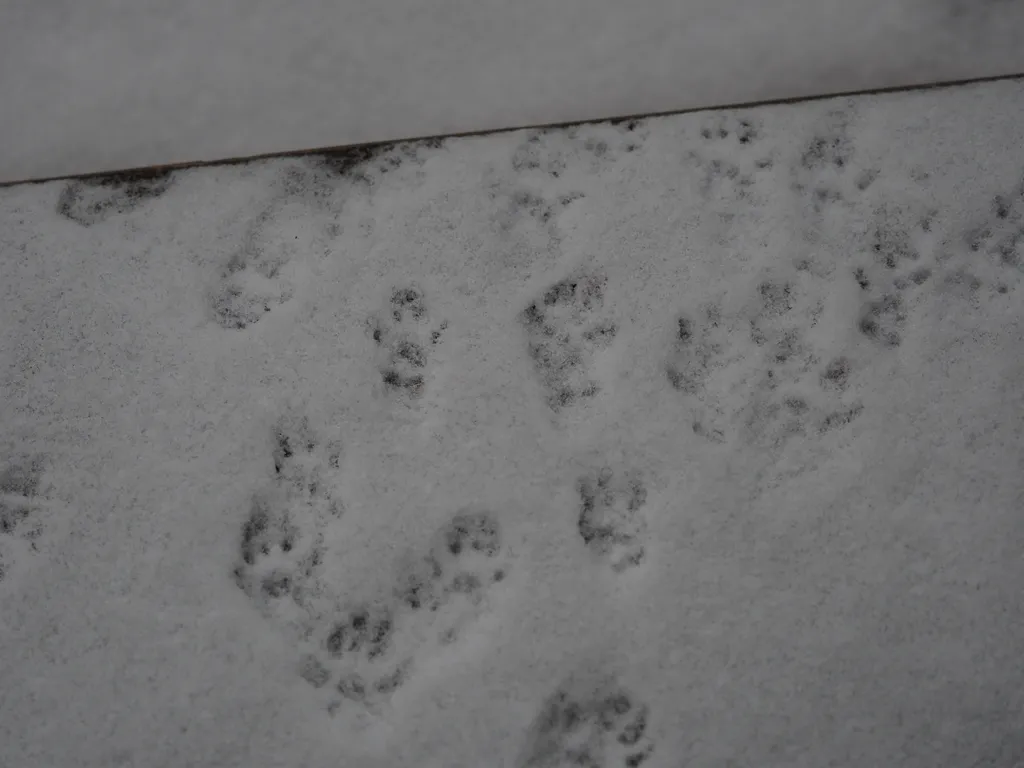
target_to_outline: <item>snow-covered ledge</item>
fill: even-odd
[[[0,761],[2,766],[365,766],[742,765],[1009,765],[1021,755],[1021,668],[1024,312],[1024,84],[1004,84],[406,145],[360,156],[308,157],[182,171],[160,177],[18,186],[0,190]]]

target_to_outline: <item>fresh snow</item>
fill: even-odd
[[[352,165],[339,158],[297,158],[178,172],[161,179],[14,186],[0,191],[0,766],[22,767],[525,766],[1013,766],[1024,754],[1024,496],[1024,284],[1024,83],[979,86],[400,146]]]
[[[73,3],[7,0],[0,11],[0,182],[286,151],[305,148],[532,125],[1024,72],[1024,3],[1007,0],[600,0],[518,0],[509,3],[472,0],[301,0],[285,3],[185,0],[170,3],[79,0]]]

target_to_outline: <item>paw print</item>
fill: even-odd
[[[646,556],[647,522],[644,508],[647,502],[647,488],[640,474],[634,471],[627,471],[618,476],[607,466],[594,475],[586,475],[577,482],[580,505],[577,520],[577,530],[584,544],[589,550],[607,561],[616,573],[642,564]]]
[[[44,507],[41,497],[41,482],[47,458],[40,455],[18,457],[8,461],[0,472],[0,582],[21,568],[38,548],[38,542],[44,530],[41,513]]]
[[[594,372],[594,366],[598,355],[612,345],[618,334],[618,326],[602,312],[604,302],[605,280],[598,274],[584,273],[565,278],[549,286],[539,298],[531,302],[520,315],[520,321],[526,332],[529,352],[536,370],[547,390],[547,403],[555,414],[577,403],[594,397],[601,389]]]
[[[372,339],[382,354],[379,370],[382,381],[389,391],[401,393],[413,400],[420,398],[425,390],[427,373],[431,359],[431,349],[441,342],[448,325],[446,320],[435,321],[428,310],[423,293],[417,286],[407,285],[397,288],[392,292],[387,313],[370,318],[370,331]]]
[[[522,768],[570,765],[603,768],[618,766],[633,768],[644,765],[655,752],[656,743],[650,733],[650,708],[624,688],[610,681],[598,686],[576,690],[572,680],[564,682],[545,700],[528,733],[518,764]]]
[[[173,178],[173,172],[144,173],[131,173],[115,174],[91,179],[75,180],[68,183],[60,194],[56,210],[59,215],[84,227],[91,227],[114,217],[129,214],[148,202],[161,196],[170,188]]]

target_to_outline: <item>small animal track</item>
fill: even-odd
[[[562,681],[544,701],[526,736],[516,768],[562,768],[568,766],[578,766],[582,768],[639,768],[655,753],[656,745],[650,726],[651,713],[647,704],[612,679],[593,681],[569,677]]]
[[[418,286],[411,284],[397,287],[392,291],[386,311],[373,315],[368,322],[370,334],[381,355],[378,367],[382,382],[389,391],[403,395],[412,401],[422,397],[426,387],[426,376],[433,349],[442,342],[448,324],[446,320],[435,320],[427,307],[423,292]]]
[[[762,128],[759,121],[746,117],[729,115],[723,115],[706,120],[701,129],[701,137],[706,141],[724,141],[732,139],[741,145],[748,146],[755,143],[761,138]]]
[[[404,685],[420,664],[458,642],[485,614],[494,609],[492,599],[496,598],[514,567],[499,524],[491,512],[477,508],[458,511],[437,531],[423,553],[407,555],[400,565],[390,599],[370,605],[360,604],[325,629],[321,658],[304,662],[304,678],[318,689],[330,680],[337,680],[326,707],[333,714],[379,714],[392,695]]]
[[[625,155],[636,151],[646,139],[649,132],[646,121],[641,119],[621,119],[584,126],[577,126],[561,131],[540,130],[530,132],[522,143],[514,150],[510,160],[513,171],[519,174],[540,174],[550,179],[561,179],[571,170],[595,171],[601,166],[613,163]]]
[[[725,442],[727,432],[723,410],[710,385],[710,379],[714,372],[725,364],[723,356],[727,339],[721,324],[720,308],[715,303],[705,306],[697,323],[689,314],[681,314],[675,319],[674,333],[665,370],[670,387],[692,401],[694,433],[713,442]]]
[[[311,633],[323,601],[332,599],[319,577],[324,558],[324,530],[329,520],[341,514],[341,504],[332,497],[323,470],[322,447],[306,416],[291,410],[280,418],[272,430],[273,480],[252,495],[248,512],[241,529],[238,565],[234,569],[235,581],[266,617],[302,636]]]
[[[646,517],[647,489],[641,474],[635,470],[616,474],[612,469],[605,467],[598,471],[579,478],[577,485],[580,503],[577,519],[577,530],[584,544],[590,551],[604,560],[618,573],[642,564],[646,558],[648,527]]]
[[[971,254],[983,254],[989,258],[992,263],[1007,270],[1015,282],[1019,280],[1019,273],[1024,270],[1024,180],[1008,193],[995,196],[990,205],[990,215],[985,221],[968,230],[964,237],[964,241]]]
[[[848,204],[873,185],[880,174],[876,168],[855,168],[855,148],[848,129],[849,118],[844,112],[835,110],[827,113],[802,149],[794,166],[793,188],[801,197],[802,203],[820,217],[829,207]]]
[[[173,172],[150,174],[117,174],[88,179],[70,181],[61,192],[55,209],[59,215],[85,227],[90,227],[114,216],[127,214],[137,209],[148,201],[161,196],[171,187]]]
[[[690,153],[689,159],[699,173],[699,190],[706,199],[731,200],[749,198],[758,173],[769,169],[775,164],[770,155],[765,155],[760,149],[760,142],[763,129],[760,121],[748,116],[738,115],[721,115],[704,121],[700,130],[701,144],[698,150]]]
[[[318,230],[304,215],[305,209],[300,203],[286,203],[273,205],[257,219],[246,235],[242,245],[227,262],[212,292],[212,310],[218,324],[227,329],[245,329],[257,323],[269,313],[293,299],[306,260],[323,249]]]
[[[866,337],[886,347],[892,348],[900,346],[902,339],[901,332],[906,322],[907,316],[903,299],[898,293],[887,293],[880,298],[866,304],[858,321],[858,329]]]
[[[577,191],[567,192],[559,196],[554,200],[549,200],[531,189],[519,188],[508,190],[499,185],[490,191],[492,198],[496,201],[500,198],[504,198],[504,207],[498,212],[497,221],[502,231],[508,231],[514,228],[525,216],[533,220],[536,224],[554,234],[556,218],[574,202],[584,197],[583,193]]]
[[[0,471],[0,582],[15,572],[24,563],[26,558],[37,550],[37,542],[43,531],[43,526],[40,518],[41,504],[40,493],[42,476],[46,458],[37,455],[20,457],[8,461]]]
[[[824,305],[817,275],[800,271],[790,279],[767,277],[758,283],[751,301],[750,338],[759,352],[744,403],[731,418],[738,419],[738,431],[745,443],[758,449],[772,451],[783,449],[795,438],[826,434],[851,423],[864,411],[859,401],[846,394],[855,373],[853,363],[844,355],[826,355],[826,351],[817,347],[808,331],[816,326]],[[868,310],[867,314],[877,323],[879,334],[892,332],[887,323],[893,320],[884,308],[879,308],[877,317]]]
[[[882,206],[876,213],[872,234],[871,248],[876,262],[890,270],[894,270],[908,262],[917,261],[921,256],[911,240],[911,233],[902,221],[903,216],[891,206]],[[926,232],[931,226],[931,217],[926,217],[920,221],[920,225]]]
[[[530,302],[520,315],[520,321],[526,332],[529,354],[547,392],[547,404],[557,414],[577,403],[593,398],[601,389],[594,375],[595,358],[613,343],[618,333],[617,324],[603,313],[606,280],[601,275],[594,273],[579,273],[554,283],[537,299]]]
[[[564,153],[549,145],[545,132],[537,131],[529,134],[524,142],[514,150],[511,160],[512,169],[518,173],[538,171],[553,178],[558,178],[566,172],[567,162]]]
[[[327,530],[344,511],[331,490],[329,472],[342,466],[342,451],[337,441],[323,441],[301,408],[289,407],[273,426],[270,437],[273,478],[253,495],[241,528],[234,580],[264,617],[291,636],[297,648],[296,674],[312,688],[330,713],[361,723],[384,716],[391,698],[413,674],[417,665],[463,638],[483,615],[493,611],[515,566],[497,517],[484,508],[465,508],[454,514],[437,530],[423,550],[403,559],[390,592],[365,601],[348,595],[343,584],[332,583],[327,564],[338,556],[329,548]],[[407,293],[395,304],[398,316],[426,317],[426,309]],[[7,485],[21,487],[25,483],[14,478]]]

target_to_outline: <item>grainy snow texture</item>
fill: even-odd
[[[1024,451],[1024,83],[958,89],[408,145],[360,158],[314,157],[179,172],[162,178],[53,183],[0,189],[0,766],[438,766],[590,766],[1016,766],[1024,754]]]
[[[6,0],[0,7],[0,182],[365,142],[588,119],[1024,72],[1024,2],[1013,0],[509,0],[293,0],[289,3],[183,0],[170,3],[147,0]]]

